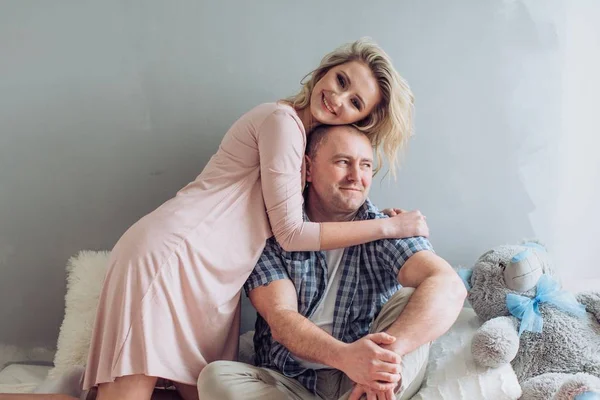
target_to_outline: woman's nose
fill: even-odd
[[[334,104],[332,104],[336,107],[340,107],[342,105],[342,101],[344,94],[338,94],[334,92],[332,92],[331,97],[331,99]]]

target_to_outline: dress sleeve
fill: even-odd
[[[257,135],[260,163],[261,181],[263,196],[272,231],[277,241],[285,251],[316,251],[320,249],[320,224],[303,221],[303,200],[301,184],[301,171],[305,148],[305,138],[297,121],[290,115],[282,110],[277,110],[266,118],[258,130]]]

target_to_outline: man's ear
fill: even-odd
[[[306,182],[312,182],[312,163],[310,157],[307,155],[305,155],[306,175]]]

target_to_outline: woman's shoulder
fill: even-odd
[[[275,102],[268,102],[260,104],[253,108],[251,111],[258,110],[269,112],[275,112],[277,111],[297,115],[297,114],[293,107],[289,104],[285,102],[281,101]]]
[[[290,105],[284,102],[279,101],[275,102],[263,103],[250,110],[246,115],[263,121],[264,121],[270,118],[283,120],[292,119],[302,128],[302,123],[295,109]]]

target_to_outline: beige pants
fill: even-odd
[[[348,399],[354,383],[341,371],[332,369],[318,371],[317,386],[317,396],[310,392],[295,379],[287,377],[272,369],[257,367],[243,363],[226,361],[218,361],[210,364],[204,368],[198,379],[198,388],[200,400],[258,399],[271,400],[285,400],[289,399],[306,400],[325,400]],[[396,395],[396,400],[403,400],[411,398],[418,390],[424,378],[429,351],[428,342],[402,358],[402,384],[400,390]],[[413,288],[402,288],[390,298],[384,306],[372,325],[371,333],[384,331],[396,320],[407,303],[414,290]]]

